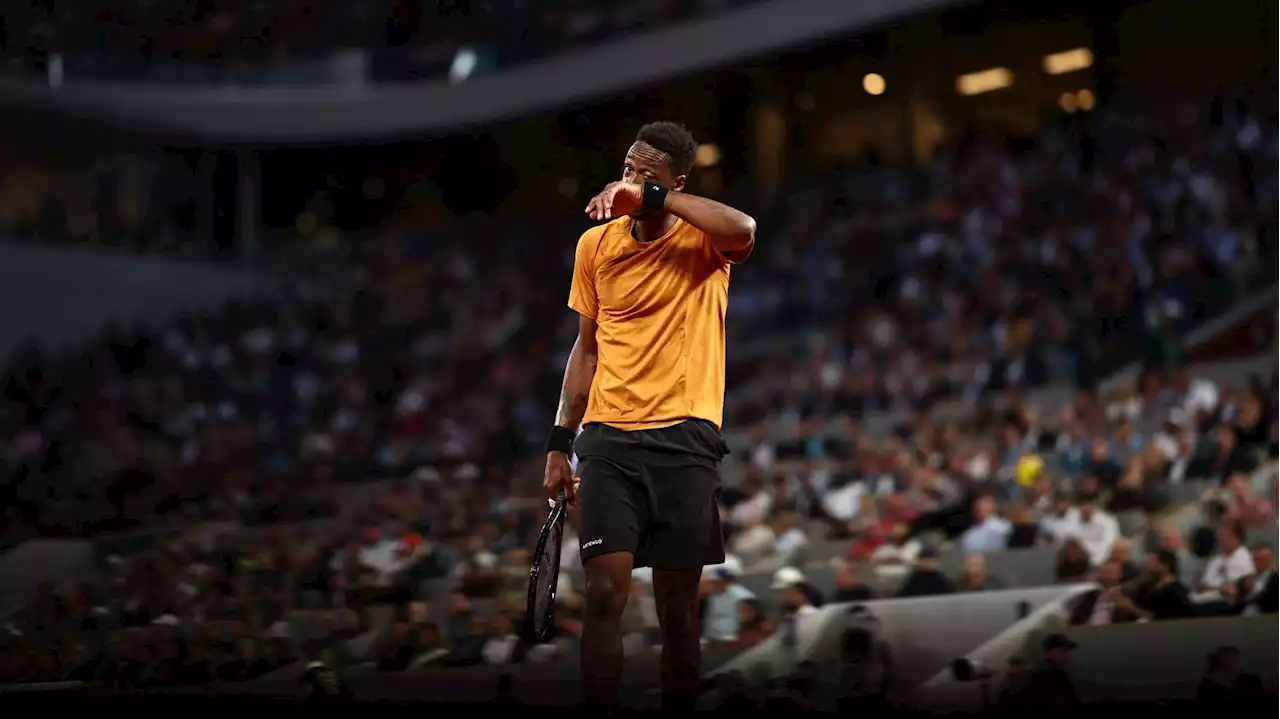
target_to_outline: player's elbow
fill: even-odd
[[[747,250],[753,247],[755,239],[757,226],[754,218],[744,213],[740,229],[736,238],[740,245],[737,250]]]

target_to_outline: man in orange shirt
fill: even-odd
[[[583,692],[589,705],[608,712],[615,704],[622,664],[621,615],[628,601],[632,568],[650,566],[663,636],[662,675],[666,712],[692,713],[700,675],[699,586],[703,566],[723,563],[725,556],[717,503],[720,488],[719,463],[728,450],[721,436],[725,374],[725,328],[730,266],[747,258],[754,245],[755,220],[736,209],[683,191],[698,148],[688,130],[669,122],[645,124],[625,157],[621,180],[610,184],[586,206],[587,215],[604,223],[585,232],[578,242],[568,306],[579,314],[579,333],[569,357],[555,423],[548,440],[544,487],[552,498],[562,491],[579,506],[579,537],[586,578],[582,655]],[[575,448],[579,461],[577,486],[569,460]]]

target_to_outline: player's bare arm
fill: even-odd
[[[681,219],[710,236],[714,247],[723,254],[740,256],[748,254],[754,245],[756,222],[750,215],[717,201],[679,191],[671,191],[665,194],[664,211]],[[610,184],[588,204],[587,213],[597,220],[608,220],[615,216],[632,214],[642,209],[644,197],[644,185],[629,178]],[[628,174],[629,168],[624,170],[624,175]]]
[[[745,256],[754,247],[756,223],[752,217],[741,211],[714,200],[682,192],[672,192],[667,195],[664,207],[666,211],[680,218],[708,235],[715,249],[726,255]]]
[[[569,440],[581,424],[586,411],[597,362],[596,320],[579,315],[579,332],[572,348],[567,362],[555,419],[555,428],[569,431]],[[544,487],[549,497],[554,498],[563,490],[567,501],[572,503],[574,490],[572,470],[568,451],[549,448],[544,475]]]

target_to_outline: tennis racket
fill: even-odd
[[[554,503],[549,516],[542,528],[533,556],[530,572],[524,629],[525,640],[533,644],[545,643],[551,633],[555,608],[555,596],[558,582],[565,516],[565,498],[563,490]]]

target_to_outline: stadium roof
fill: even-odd
[[[120,123],[228,141],[329,141],[405,133],[440,133],[601,98],[675,77],[831,38],[857,28],[955,3],[951,0],[772,0],[741,10],[639,34],[599,46],[538,61],[454,85],[446,81],[319,88],[256,88],[77,82],[54,87],[46,82],[9,78],[0,80],[0,101],[59,110]]]

